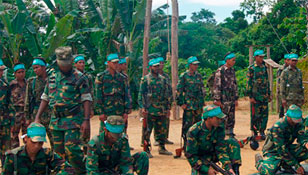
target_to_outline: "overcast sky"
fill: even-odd
[[[178,0],[179,6],[179,11],[180,15],[186,15],[189,20],[192,12],[196,12],[200,11],[201,8],[208,9],[213,12],[215,13],[215,17],[216,21],[221,22],[226,18],[231,16],[231,12],[234,10],[240,9],[240,3],[244,1],[245,0]],[[153,9],[154,9],[160,6],[167,3],[167,0],[153,0]],[[169,11],[170,15],[172,12],[171,6],[169,10]],[[169,0],[169,4],[171,4],[171,0]]]

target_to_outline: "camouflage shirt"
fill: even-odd
[[[130,100],[129,104],[130,104],[129,108],[132,109],[132,98],[131,93],[130,86],[128,78],[128,75],[124,72],[120,72],[120,74],[124,77],[128,87],[128,90],[129,102]]]
[[[17,174],[22,175],[43,175],[47,174],[46,172],[47,170],[49,175],[51,170],[52,170],[57,174],[61,174],[65,175],[70,174],[74,174],[74,172],[70,165],[57,154],[52,151],[48,148],[43,148],[38,152],[34,161],[31,160],[26,151],[26,146],[22,146],[7,152],[5,162],[2,171],[2,175],[13,175],[15,170],[17,171]],[[14,166],[16,160],[16,165],[17,167]],[[16,155],[16,158],[14,158],[14,155]]]
[[[162,76],[159,73],[157,77],[156,77],[151,73],[150,73],[145,76],[141,78],[139,94],[138,95],[138,103],[140,108],[143,108],[147,110],[150,115],[159,116],[166,115],[166,114],[171,108],[171,97],[172,97],[170,93],[168,93],[168,87],[166,79]]]
[[[290,66],[283,70],[283,71],[281,75],[280,92],[280,93],[282,100],[292,100],[296,99],[299,100],[304,100],[304,90],[302,80],[302,74],[301,70],[297,68],[294,71]]]
[[[225,140],[225,131],[223,122],[219,127],[214,127],[210,130],[207,129],[204,121],[196,122],[189,130],[187,134],[187,141],[186,156],[192,168],[201,173],[202,174],[208,174],[209,166],[203,161],[206,160],[211,161],[215,157],[217,157],[219,161],[223,164],[223,168],[227,170],[231,169],[231,162],[229,157],[227,153],[226,154],[227,148],[227,144]]]
[[[44,91],[41,97],[41,99],[49,102],[50,109],[51,107],[53,111],[50,124],[50,129],[57,130],[62,130],[80,128],[81,124],[83,120],[83,111],[81,111],[81,105],[85,101],[93,101],[91,96],[87,79],[82,73],[72,68],[71,74],[65,75],[59,70],[53,70],[48,78]],[[76,113],[71,115],[61,117],[57,117],[54,112],[63,112],[70,111],[73,109],[78,109],[78,107],[81,112]]]
[[[171,97],[171,105],[173,101],[172,87],[172,83],[171,79],[167,73],[163,72],[161,75],[166,79],[167,84],[168,94],[172,95],[171,96],[170,99]]]
[[[253,98],[257,101],[262,102],[268,102],[271,92],[270,91],[269,80],[267,70],[267,68],[264,63],[260,66],[258,66],[255,62],[254,64],[248,67],[247,80],[248,78],[247,85],[247,95],[251,98]]]
[[[193,110],[202,109],[204,102],[205,94],[205,90],[201,74],[197,72],[193,73],[195,74],[191,76],[188,69],[187,71],[181,74],[179,78],[179,81],[177,85],[177,98],[176,96],[177,105],[181,106],[185,104],[187,105],[186,111],[187,110]]]
[[[13,106],[10,100],[11,93],[9,89],[9,85],[1,76],[0,81],[0,118],[0,125],[14,125],[14,121],[15,111]]]
[[[96,87],[96,100],[98,107],[99,114],[112,115],[119,115],[128,114],[131,109],[131,106],[129,98],[128,84],[127,83],[124,76],[117,72],[116,72],[113,77],[107,69],[103,72],[98,74],[95,81]]]
[[[215,74],[214,85],[214,91],[213,89],[214,95],[214,100],[223,102],[227,102],[234,101],[238,100],[238,91],[236,78],[235,74],[235,70],[233,68],[229,68],[225,65],[224,65],[219,68],[218,69]]]
[[[24,111],[25,100],[26,88],[26,80],[24,80],[25,86],[21,87],[18,83],[16,79],[12,80],[14,81],[11,81],[9,88],[11,92],[11,100],[16,110],[16,112],[20,112],[23,113]]]
[[[116,174],[133,175],[133,165],[132,158],[130,153],[130,149],[126,135],[123,132],[123,136],[112,145],[108,144],[105,139],[105,130],[98,135],[94,137],[90,140],[87,155],[86,165],[87,175],[98,175],[103,174],[110,175],[115,174],[110,171],[116,172]]]
[[[281,79],[281,75],[283,71],[283,70],[287,68],[286,64],[285,64],[280,68],[278,69],[276,74],[277,78],[277,86],[278,86],[277,90],[278,90],[277,94],[280,95],[280,87]]]
[[[268,138],[265,142],[263,149],[263,154],[274,154],[278,156],[283,157],[283,159],[287,164],[291,166],[295,166],[295,169],[298,169],[300,166],[299,162],[296,159],[292,154],[289,149],[289,147],[297,138],[297,143],[298,143],[304,147],[307,142],[308,144],[308,139],[306,135],[305,134],[305,128],[303,124],[301,123],[294,125],[296,126],[292,126],[288,123],[286,115],[285,117],[281,118],[270,128],[268,134],[267,132]]]

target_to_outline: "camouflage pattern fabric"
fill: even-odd
[[[169,75],[164,72],[161,74],[166,80],[167,81],[168,93],[169,94],[171,94],[171,105],[173,100],[172,89],[172,85],[171,85],[172,83],[170,78]],[[165,120],[166,118],[166,138],[169,138],[170,120],[170,117],[166,117]],[[155,131],[154,133],[154,138],[155,136]]]
[[[16,111],[15,117],[15,121],[13,129],[11,136],[12,148],[20,147],[19,146],[19,139],[18,135],[20,131],[21,130],[22,130],[22,134],[26,134],[26,129],[27,129],[25,116],[24,113],[25,96],[26,88],[26,80],[24,80],[25,82],[25,86],[21,87],[18,83],[16,79],[10,83],[10,84],[9,88],[11,92],[11,100],[13,104]]]
[[[75,169],[75,173],[80,174],[86,173],[85,172],[85,165],[83,153],[81,149],[80,133],[80,129],[69,129],[65,131],[53,130],[52,132],[54,140],[54,151],[58,154],[64,159],[68,161],[74,168]]]
[[[9,125],[0,125],[0,156],[2,157],[0,157],[2,167],[4,164],[5,156],[5,152],[11,149],[11,137],[10,139],[11,126]]]
[[[255,104],[251,104],[250,103],[251,111],[250,130],[256,133],[259,131],[265,132],[264,131],[266,130],[268,119],[268,103],[263,103],[260,102]]]
[[[43,79],[37,76],[36,77],[32,77],[27,80],[25,103],[24,112],[26,120],[34,121],[35,116],[38,111],[39,106],[41,101],[41,95],[43,94],[47,79]],[[52,150],[54,145],[51,130],[49,127],[51,116],[51,112],[50,108],[47,108],[44,112],[40,118],[41,124],[43,124],[46,129],[46,130],[50,143]],[[33,111],[30,110],[32,109]]]
[[[233,68],[229,68],[225,65],[224,65],[219,68],[218,69],[215,74],[213,93],[214,93],[213,96],[214,100],[221,102],[223,106],[222,109],[223,113],[227,115],[226,121],[226,125],[225,126],[227,130],[229,129],[233,129],[235,124],[235,101],[237,101],[239,97],[238,96],[238,91],[236,78],[235,74],[235,70]]]
[[[308,142],[307,138],[305,134],[305,129],[303,124],[299,123],[294,126],[289,125],[286,116],[282,117],[270,128],[266,138],[265,143],[263,147],[263,159],[256,163],[256,167],[260,174],[274,174],[278,169],[282,162],[292,167],[294,166],[294,169],[298,169],[300,166],[300,162],[308,159],[308,152],[304,145]],[[297,140],[297,144],[293,144],[295,140]]]
[[[165,145],[166,137],[167,139],[166,135],[167,125],[166,120],[167,122],[166,118],[165,120],[166,116],[158,116],[148,115],[147,118],[147,131],[144,133],[146,134],[145,136],[147,143],[150,143],[150,137],[153,129],[154,127],[154,137],[157,142],[158,140],[159,145]]]
[[[187,139],[187,133],[190,127],[194,125],[196,123],[202,120],[201,119],[201,118],[203,110],[201,109],[197,109],[199,110],[184,110],[183,114],[182,125],[182,137],[184,141],[184,152],[186,151]]]
[[[283,70],[287,68],[286,64],[285,64],[280,68],[278,69],[276,74],[277,76],[277,85],[278,89],[277,87],[278,101],[278,106],[279,114],[279,118],[282,118],[284,116],[284,112],[285,112],[284,108],[282,104],[282,100],[281,98],[280,91],[281,77],[282,79],[281,75]]]
[[[144,175],[148,174],[149,162],[146,152],[137,153],[131,157],[130,149],[127,137],[125,133],[122,134],[124,135],[111,146],[106,142],[105,137],[105,128],[99,135],[94,137],[90,140],[89,145],[86,164],[87,174],[92,175],[107,174],[105,175],[122,174],[133,175],[134,171],[140,175]]]
[[[251,105],[251,127],[252,131],[257,131],[253,129],[253,127],[259,124],[254,123],[259,121],[255,119],[263,120],[258,122],[260,123],[265,123],[264,126],[259,128],[260,130],[258,131],[264,131],[266,128],[268,117],[268,101],[270,97],[271,92],[270,91],[267,69],[264,63],[260,66],[258,66],[255,62],[254,64],[248,67],[247,80],[248,78],[247,85],[247,94],[250,98],[254,98],[256,100],[257,104]]]
[[[47,148],[42,148],[37,154],[34,162],[32,162],[30,158],[26,152],[25,146],[21,146],[21,147],[16,148],[13,150],[7,152],[6,155],[7,156],[5,162],[2,173],[4,175],[13,175],[15,170],[19,175],[31,175],[46,174],[50,174],[52,169],[55,174],[63,175],[74,174],[72,169],[70,165],[66,162],[58,155]],[[14,165],[16,162],[17,168],[16,170]],[[16,155],[16,159],[15,160],[14,155]]]
[[[132,99],[131,92],[129,84],[128,75],[124,72],[120,72],[120,73],[125,79],[126,85],[127,83],[128,92],[129,100],[130,102],[129,101],[130,107],[128,108],[132,109]],[[126,120],[125,123],[125,133],[127,133],[128,124],[128,120]]]
[[[211,131],[207,129],[204,121],[200,121],[192,126],[189,130],[187,134],[187,138],[188,138],[186,151],[185,155],[192,168],[192,174],[208,174],[209,167],[204,161],[204,160],[216,162],[220,161],[222,163],[224,170],[229,170],[232,168],[232,164],[236,164],[241,165],[240,147],[238,143],[235,139],[231,139],[225,140],[225,130],[223,122],[219,127],[214,127]]]
[[[290,66],[283,70],[283,71],[281,75],[280,94],[282,100],[286,100],[287,104],[288,107],[293,104],[294,104],[300,107],[303,105],[304,101],[304,90],[302,82],[302,74],[301,70],[297,68],[294,71]]]

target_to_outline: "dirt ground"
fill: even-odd
[[[150,160],[150,167],[149,174],[154,175],[183,174],[190,174],[191,168],[188,162],[184,156],[178,159],[174,159],[173,156],[167,156],[159,155],[157,147],[153,146],[151,154],[155,157]],[[241,99],[235,115],[236,116],[235,133],[237,139],[243,139],[251,135],[250,129],[250,115],[249,108],[250,108],[248,99]],[[129,142],[131,147],[135,148],[132,152],[132,154],[139,151],[142,151],[142,147],[140,147],[141,139],[141,130],[142,124],[139,119],[137,111],[135,111],[129,115],[128,133],[129,137]],[[264,142],[261,142],[258,150],[254,151],[247,145],[241,149],[242,165],[240,169],[241,174],[246,175],[257,172],[254,166],[254,156],[256,153],[260,153]],[[180,148],[181,120],[172,120],[170,127],[170,134],[169,139],[175,143],[174,145],[166,145],[167,150],[171,151],[175,155],[175,149]],[[99,120],[97,116],[96,116],[91,119],[91,137],[98,134],[99,128]],[[268,127],[271,127],[276,120],[278,119],[278,115],[269,115]],[[154,140],[152,135],[151,141],[153,144]],[[48,142],[45,146],[49,146]]]

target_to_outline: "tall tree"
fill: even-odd
[[[150,30],[151,16],[152,4],[152,0],[147,0],[146,10],[145,19],[144,32],[143,49],[143,76],[144,76],[148,73],[147,69],[148,63],[148,58],[149,44]]]

